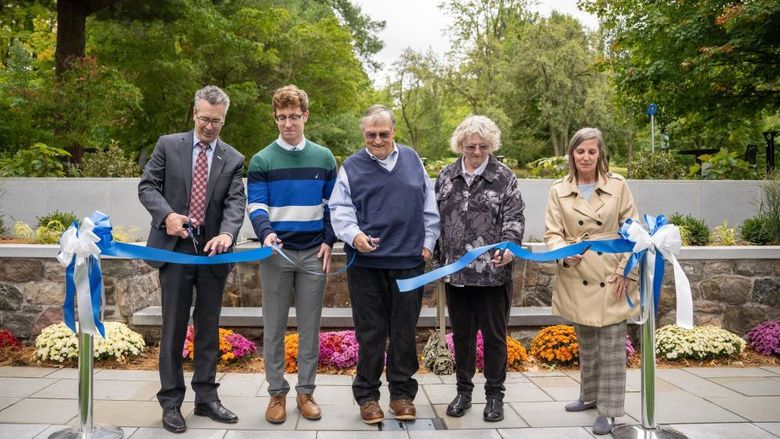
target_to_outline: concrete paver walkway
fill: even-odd
[[[96,370],[94,378],[94,422],[122,426],[126,438],[141,439],[164,437],[210,439],[272,438],[291,439],[361,439],[513,438],[566,439],[593,438],[589,428],[596,415],[595,411],[565,413],[563,405],[578,396],[579,376],[578,371],[550,371],[508,374],[504,422],[484,423],[481,415],[485,400],[480,385],[485,379],[478,374],[473,406],[462,419],[445,416],[446,405],[455,395],[454,377],[419,373],[420,390],[415,401],[418,412],[418,421],[402,423],[389,419],[377,427],[362,424],[351,391],[351,376],[319,374],[315,398],[322,407],[323,417],[319,422],[303,419],[295,408],[294,394],[287,397],[288,419],[283,425],[271,425],[264,420],[264,411],[268,401],[267,384],[262,374],[218,373],[220,396],[224,404],[239,416],[240,422],[231,426],[193,415],[193,394],[189,388],[183,409],[189,430],[183,435],[170,434],[161,428],[161,411],[155,396],[158,386],[158,373],[154,371]],[[780,367],[756,368],[691,368],[657,369],[657,418],[660,423],[674,427],[691,438],[737,438],[741,439],[780,438]],[[47,438],[53,431],[78,424],[77,374],[75,369],[4,367],[0,369],[0,438]],[[639,370],[628,370],[626,415],[617,422],[635,424],[641,416]],[[383,385],[381,404],[387,416],[388,390]],[[294,388],[296,377],[291,375],[286,377]]]

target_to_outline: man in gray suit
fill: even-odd
[[[139,199],[152,216],[152,226],[146,246],[188,254],[213,255],[231,251],[243,221],[246,199],[242,178],[244,159],[240,153],[218,138],[230,103],[228,96],[216,86],[207,86],[195,93],[193,113],[194,130],[160,137],[138,186]],[[195,415],[206,416],[218,422],[235,423],[239,419],[219,402],[215,380],[219,349],[218,330],[223,291],[232,264],[212,265],[186,265],[149,262],[153,266],[158,267],[162,292],[162,327],[159,364],[161,388],[156,397],[163,409],[163,428],[176,434],[187,430],[180,408],[186,392],[182,368],[182,353],[194,287],[196,295],[193,319],[195,328],[194,347],[195,354],[192,387],[195,392]]]

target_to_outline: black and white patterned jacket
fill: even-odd
[[[441,221],[441,237],[437,244],[437,261],[443,265],[451,263],[473,248],[503,241],[512,241],[520,245],[524,231],[524,217],[523,213],[525,206],[520,193],[517,179],[511,170],[490,154],[487,166],[481,175],[475,176],[470,186],[466,184],[461,165],[462,158],[446,167],[439,175],[435,184],[435,190]],[[494,267],[490,262],[491,256],[486,252],[463,270],[450,276],[446,281],[454,285],[483,286],[499,286],[511,280],[511,263],[499,268]]]

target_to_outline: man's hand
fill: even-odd
[[[421,254],[425,262],[431,259],[432,254],[430,250],[424,247],[423,246]]]
[[[228,250],[232,244],[232,239],[230,235],[226,233],[222,233],[207,242],[204,248],[204,252],[208,254],[208,256],[212,256],[216,254],[220,254],[228,251]]]
[[[624,277],[617,274],[613,274],[609,276],[608,281],[610,283],[615,283],[613,290],[613,297],[617,300],[622,299],[627,294],[628,286],[630,279]]]
[[[169,236],[178,236],[183,239],[189,238],[189,234],[186,229],[183,228],[184,224],[188,224],[190,221],[188,217],[184,215],[179,214],[172,212],[165,217],[165,221],[166,231]]]
[[[276,233],[271,232],[273,233],[268,234],[265,239],[263,245],[263,246],[268,247],[272,246],[272,245],[276,244],[281,247],[282,245],[282,241],[277,237]]]
[[[502,253],[500,249],[496,250],[491,261],[495,267],[500,267],[505,265],[512,261],[513,257],[513,253],[509,249],[505,249]]]
[[[323,259],[322,264],[322,268],[324,273],[328,273],[330,269],[331,265],[331,261],[332,249],[328,244],[322,243],[319,251],[317,257],[318,259],[321,258]]]
[[[380,243],[380,238],[371,238],[367,235],[363,233],[359,233],[354,239],[352,247],[356,249],[362,253],[369,253],[375,251],[378,247],[379,241]]]

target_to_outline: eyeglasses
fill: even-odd
[[[274,115],[274,119],[278,122],[280,123],[284,123],[289,120],[291,122],[295,122],[300,120],[303,118],[303,114],[295,114],[291,115]]]
[[[384,140],[386,140],[391,137],[391,132],[387,131],[384,131],[380,132],[365,132],[364,134],[365,138],[372,140],[376,138],[377,136]]]
[[[199,124],[205,127],[206,126],[210,123],[215,127],[219,127],[223,125],[224,121],[225,120],[219,119],[212,119],[205,117],[197,117]]]
[[[467,144],[469,145],[465,145],[465,149],[471,152],[475,151],[477,148],[481,151],[486,151],[490,149],[490,146],[486,144]]]

